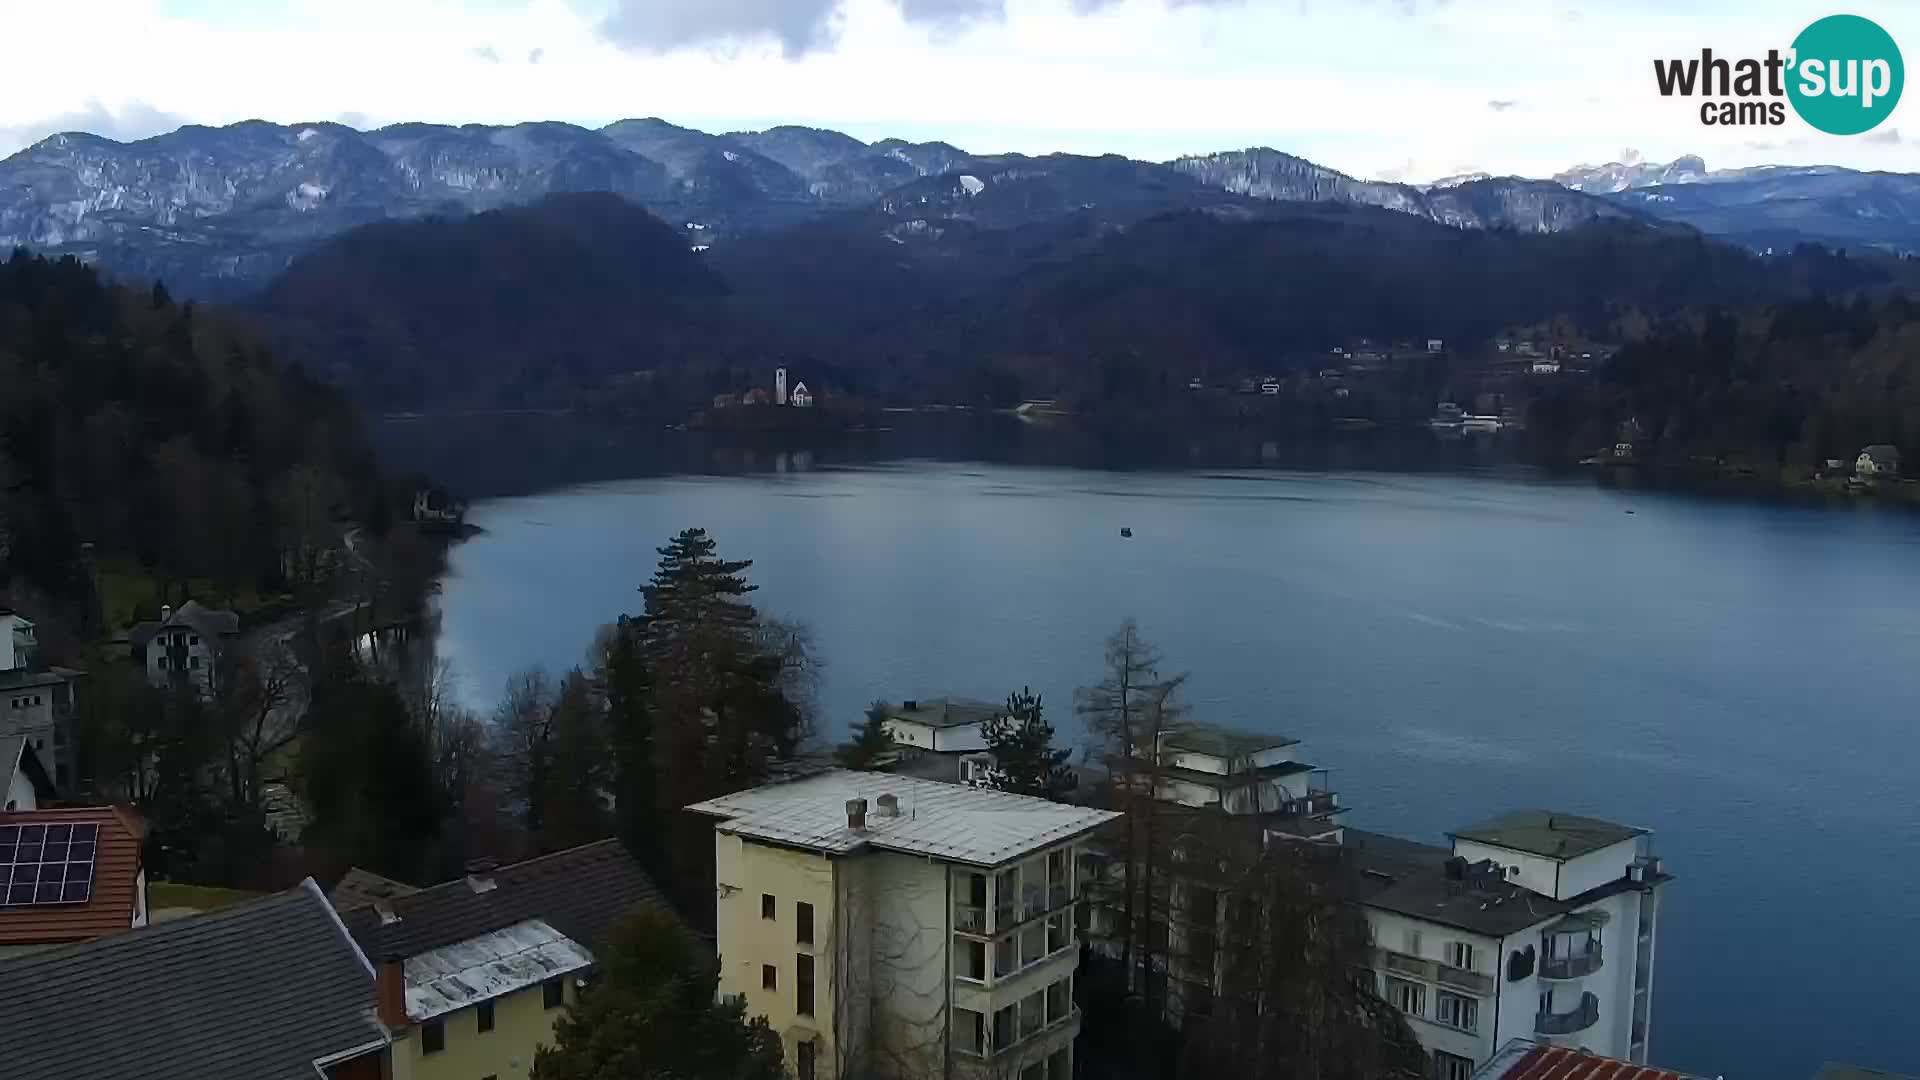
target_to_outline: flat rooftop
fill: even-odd
[[[1005,705],[964,698],[934,698],[930,699],[912,699],[897,706],[887,705],[888,718],[939,728],[974,727],[1005,712]]]
[[[1546,810],[1532,809],[1510,812],[1459,830],[1451,835],[1457,838],[1556,859],[1576,858],[1645,834],[1647,830],[1582,816]]]
[[[1447,878],[1445,864],[1451,856],[1449,849],[1349,827],[1343,831],[1342,849],[1354,876],[1357,900],[1366,906],[1491,937],[1504,937],[1559,917],[1642,884],[1629,881],[1624,874],[1596,888],[1564,900],[1556,900],[1507,881],[1485,886]],[[1643,884],[1656,885],[1672,880],[1671,874],[1650,872]]]
[[[1262,734],[1208,724],[1194,724],[1162,736],[1162,745],[1168,748],[1225,758],[1242,757],[1266,750],[1296,745],[1299,739],[1280,735]]]
[[[1116,812],[991,790],[883,773],[832,770],[806,778],[766,785],[690,805],[687,809],[721,819],[716,830],[753,840],[830,854],[851,854],[865,849],[892,851],[985,867],[996,866],[1089,832],[1121,816]],[[858,798],[867,799],[866,828],[858,832],[848,827],[846,802]],[[885,793],[898,797],[898,815],[890,818],[879,814],[878,798]]]

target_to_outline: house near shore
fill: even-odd
[[[964,698],[906,699],[898,705],[887,705],[884,727],[894,742],[894,758],[890,770],[898,774],[951,783],[974,784],[983,781],[992,764],[981,725],[1006,713],[1004,705]]]
[[[947,1077],[956,1080],[1072,1080],[1080,1015],[1073,987],[1080,960],[1074,917],[1080,852],[1091,832],[1120,817],[1113,811],[883,773],[835,770],[713,798],[686,808],[713,819],[721,996],[743,999],[749,1016],[766,1017],[797,1080],[869,1075]]]
[[[162,605],[159,621],[143,621],[129,630],[128,641],[132,656],[142,666],[150,685],[157,687],[192,687],[208,694],[216,684],[222,660],[239,635],[239,616],[234,611],[209,608],[191,599],[177,609]]]
[[[1897,448],[1889,444],[1875,444],[1862,449],[1855,461],[1855,475],[1864,479],[1897,479],[1901,470],[1901,456]]]

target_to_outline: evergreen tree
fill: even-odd
[[[623,615],[615,625],[604,628],[598,643],[596,673],[605,702],[609,742],[613,760],[613,781],[617,832],[630,851],[659,878],[668,872],[658,826],[660,815],[654,760],[652,703],[648,667],[639,648],[637,623]]]
[[[757,589],[741,575],[752,566],[751,560],[727,560],[717,557],[717,543],[701,528],[689,528],[676,535],[667,546],[657,549],[661,559],[651,580],[643,589],[648,638],[657,642],[690,632],[744,634],[750,630],[758,613],[742,598]]]
[[[885,701],[875,701],[868,706],[862,722],[854,731],[851,738],[836,749],[835,758],[843,767],[859,770],[873,769],[894,751],[895,742],[886,727],[889,708]]]
[[[588,681],[577,669],[563,682],[558,697],[551,705],[549,721],[538,749],[541,817],[535,838],[541,851],[557,851],[606,838],[612,830],[605,799],[614,775],[602,719],[590,698]]]
[[[716,995],[718,980],[712,964],[687,930],[668,913],[644,907],[622,919],[607,942],[594,944],[599,977],[556,1024],[554,1043],[537,1050],[531,1075],[534,1080],[628,1080],[645,1077],[679,1080],[786,1080],[780,1038],[761,1016],[748,1021],[744,1000],[720,1002]]]
[[[295,763],[295,784],[312,814],[301,841],[338,870],[354,864],[403,881],[426,882],[437,878],[443,799],[428,738],[393,685],[373,680],[348,667],[315,686],[308,714],[312,730],[325,736],[304,740]]]
[[[1005,712],[982,722],[981,732],[993,761],[985,783],[996,789],[1060,801],[1077,786],[1077,776],[1067,765],[1072,749],[1054,749],[1052,745],[1053,728],[1044,721],[1041,696],[1024,687],[1021,691],[1009,696]]]

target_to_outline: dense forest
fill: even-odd
[[[1479,344],[1509,326],[1556,321],[1601,341],[1721,305],[1886,289],[1912,276],[1904,263],[1807,249],[1762,259],[1681,228],[1618,220],[1548,234],[1459,229],[1373,207],[1277,202],[1168,211],[1147,194],[1077,210],[1049,203],[1029,215],[994,206],[871,207],[737,238],[701,253],[675,230],[612,194],[567,195],[471,217],[363,227],[295,262],[256,305],[288,355],[377,409],[621,405],[681,416],[716,394],[763,384],[776,362],[802,371],[815,392],[896,404],[959,403],[1010,405],[1031,397],[1060,399],[1083,411],[1158,409],[1187,382],[1302,369],[1333,344],[1356,337]]]
[[[0,268],[0,580],[15,605],[32,609],[44,638],[84,640],[105,629],[95,620],[124,618],[128,612],[107,613],[97,589],[122,571],[179,586],[195,581],[208,601],[290,589],[339,538],[335,518],[351,516],[377,526],[390,509],[352,404],[299,370],[276,364],[259,341],[229,318],[174,301],[162,285],[134,289],[105,283],[95,271],[71,259],[54,261],[17,251]]]
[[[1621,440],[1638,444],[1643,456],[1661,461],[1730,464],[1766,477],[1806,475],[1831,458],[1849,462],[1867,445],[1890,442],[1909,455],[1920,454],[1920,307],[1906,296],[1840,300],[1820,295],[1776,304],[1714,310],[1687,318],[1620,352],[1592,381],[1572,384],[1534,404],[1532,436],[1555,456],[1573,457]]]

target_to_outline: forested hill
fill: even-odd
[[[579,404],[638,372],[679,372],[691,363],[707,363],[728,335],[716,299],[726,290],[677,230],[614,194],[585,193],[550,196],[539,203],[468,216],[371,225],[349,232],[299,259],[255,303],[289,358],[378,408],[400,410]]]
[[[1821,297],[1723,310],[1689,320],[1623,350],[1591,382],[1573,383],[1535,403],[1532,433],[1553,457],[1574,458],[1624,439],[1636,443],[1640,456],[1667,463],[1715,462],[1740,468],[1762,478],[1803,478],[1834,458],[1850,463],[1863,447],[1884,443],[1900,447],[1909,462],[1920,459],[1920,302],[1896,296],[1838,302]]]
[[[1608,220],[1549,234],[1459,229],[1373,207],[1244,199],[1215,192],[1190,208],[1187,189],[1107,187],[1137,196],[1064,210],[1045,184],[1026,193],[1050,208],[1035,220],[1021,215],[1016,181],[991,200],[956,197],[853,210],[751,235],[708,251],[614,194],[552,196],[532,206],[462,218],[362,227],[300,259],[257,304],[288,355],[378,410],[626,404],[681,416],[716,394],[764,384],[776,362],[795,368],[816,392],[904,403],[1060,398],[1083,410],[1158,408],[1170,387],[1303,368],[1347,338],[1483,342],[1504,327],[1559,320],[1599,340],[1628,340],[1629,331],[1710,307],[1884,287],[1908,271],[1891,259],[1850,259],[1813,248],[1763,259],[1678,227]]]
[[[69,258],[55,261],[16,252],[0,266],[0,585],[14,604],[31,607],[47,633],[88,634],[100,608],[81,560],[82,542],[91,542],[99,565],[127,564],[157,579],[210,581],[220,595],[284,586],[289,554],[325,540],[314,532],[330,529],[337,544],[336,516],[379,517],[378,475],[354,409],[339,393],[273,361],[261,343],[224,316],[175,303],[161,286],[138,289],[108,285],[93,270]]]

